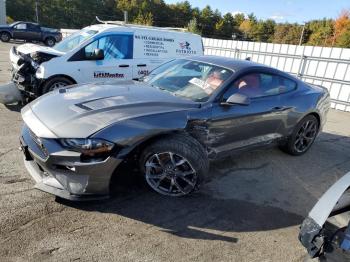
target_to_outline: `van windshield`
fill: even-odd
[[[153,87],[169,92],[176,96],[180,96],[196,102],[204,102],[208,100],[213,93],[221,87],[224,83],[233,73],[231,70],[215,65],[197,61],[193,61],[185,59],[177,59],[160,66],[154,70],[147,76],[145,76],[142,80]]]
[[[62,41],[55,45],[53,48],[54,49],[58,51],[66,53],[67,52],[73,49],[86,40],[97,33],[99,31],[93,30],[81,30],[69,36]]]

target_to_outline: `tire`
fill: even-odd
[[[56,89],[58,89],[62,87],[67,86],[74,84],[74,82],[69,79],[65,77],[55,77],[47,81],[43,84],[42,90],[42,94],[43,94],[47,93]]]
[[[318,133],[319,129],[319,122],[316,117],[312,115],[308,115],[301,120],[297,125],[294,130],[292,134],[288,139],[286,143],[280,147],[283,151],[289,154],[296,156],[302,155],[308,151],[312,145]]]
[[[140,169],[144,175],[147,184],[155,191],[163,195],[171,196],[175,197],[187,195],[198,189],[200,183],[204,180],[209,168],[209,163],[207,153],[201,144],[193,138],[183,135],[172,135],[160,139],[154,142],[145,148],[141,154],[140,159]]]
[[[53,37],[47,37],[45,40],[45,45],[51,47],[55,45],[56,41]]]
[[[9,33],[5,32],[1,32],[0,35],[0,40],[3,42],[9,42],[11,38],[11,35]]]

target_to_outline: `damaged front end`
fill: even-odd
[[[300,230],[299,239],[302,244],[307,250],[311,258],[319,257],[322,261],[350,261],[350,171],[338,181],[323,195],[310,212],[308,216],[303,222]]]
[[[57,56],[58,55],[44,53],[44,52],[37,51],[29,54],[25,54],[17,50],[15,46],[10,51],[10,59],[12,63],[12,80],[16,85],[21,92],[23,96],[28,97],[36,97],[41,95],[41,85],[43,80],[35,77],[36,73],[42,63],[48,61]]]

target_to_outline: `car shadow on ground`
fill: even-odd
[[[245,153],[213,162],[209,173],[213,175],[213,179],[199,191],[187,197],[173,198],[162,196],[150,190],[140,175],[129,171],[133,169],[125,165],[115,178],[116,187],[112,198],[105,202],[85,203],[77,203],[59,200],[63,204],[82,210],[116,214],[152,225],[165,232],[184,238],[216,240],[226,241],[235,243],[239,240],[232,236],[236,232],[244,232],[265,231],[294,226],[300,224],[310,209],[325,190],[350,169],[350,137],[343,136],[327,133],[322,133],[308,153],[303,156],[295,157],[283,153],[276,148],[268,148]],[[223,190],[223,194],[214,191]]]

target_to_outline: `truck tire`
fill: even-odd
[[[320,123],[316,117],[312,115],[308,115],[302,119],[296,126],[292,134],[284,145],[280,146],[281,150],[291,155],[298,156],[303,154],[307,152],[313,143],[318,133]]]
[[[204,180],[209,168],[209,163],[207,153],[201,144],[195,139],[185,135],[176,134],[176,135],[166,136],[154,142],[145,148],[141,154],[140,159],[140,169],[144,175],[146,182],[152,189],[161,194],[174,197],[187,195],[197,189],[200,183]]]
[[[56,89],[57,89],[74,84],[75,83],[71,80],[65,77],[61,77],[57,76],[59,77],[54,77],[50,79],[43,84],[42,90],[42,94],[45,94]]]
[[[11,35],[9,33],[5,32],[1,32],[0,34],[0,38],[2,42],[9,42],[11,38]]]
[[[47,37],[44,42],[45,42],[45,45],[50,47],[54,46],[56,42],[55,38],[51,37]]]

